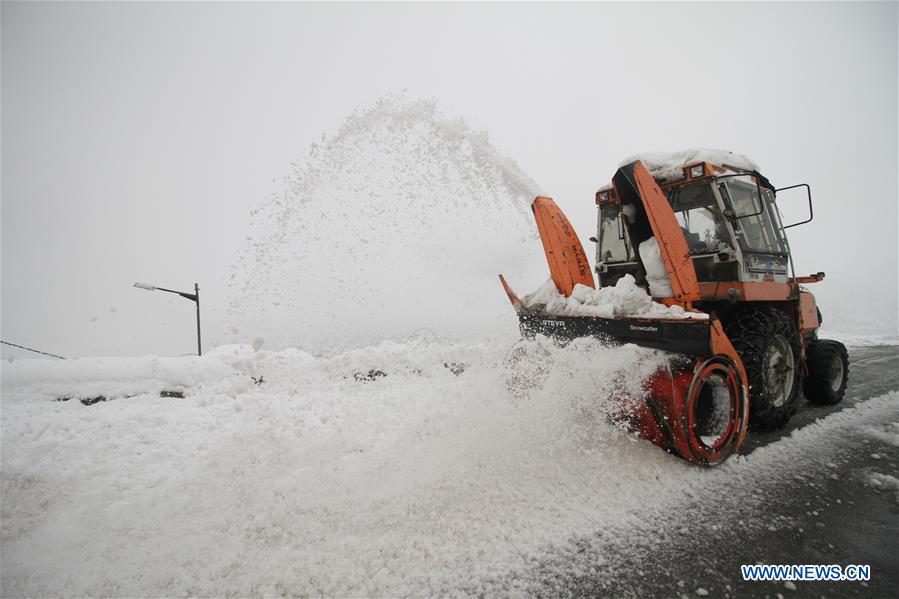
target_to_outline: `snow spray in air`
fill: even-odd
[[[255,235],[237,260],[229,315],[239,335],[264,335],[273,346],[297,346],[323,351],[367,344],[387,337],[401,337],[426,326],[443,336],[465,336],[518,328],[495,278],[498,271],[522,275],[544,269],[529,206],[539,191],[535,183],[510,159],[495,150],[485,133],[472,130],[463,120],[442,117],[433,101],[414,101],[387,96],[368,109],[352,114],[335,134],[310,148],[308,155],[286,179],[284,188],[252,212]]]

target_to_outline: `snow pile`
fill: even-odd
[[[442,117],[434,102],[386,97],[370,108],[351,115],[337,133],[312,146],[305,160],[295,164],[283,191],[252,212],[254,232],[232,273],[233,300],[229,309],[236,342],[262,334],[273,348],[297,346],[316,351],[342,350],[405,335],[423,326],[462,337],[515,328],[514,315],[495,277],[501,271],[513,278],[535,278],[543,257],[529,205],[540,189],[509,159],[494,148],[485,133],[472,130],[463,120]]]
[[[687,312],[680,306],[669,307],[653,301],[646,291],[637,285],[633,277],[628,274],[620,278],[615,285],[596,289],[579,284],[575,285],[571,297],[566,297],[559,293],[551,279],[547,280],[540,288],[522,298],[526,307],[532,309],[543,309],[547,314],[563,316],[588,316],[606,318],[633,317],[683,318],[708,319],[707,313]]]
[[[899,422],[895,422],[881,427],[864,427],[860,429],[862,433],[874,439],[894,446],[899,447]]]
[[[899,479],[890,475],[876,472],[873,472],[869,475],[867,484],[877,490],[892,491],[895,495],[895,500],[898,505],[899,503]]]
[[[221,379],[231,372],[233,365],[218,358],[222,350],[214,350],[202,358],[191,356],[176,358],[149,356],[137,358],[124,358],[114,357],[59,360],[21,359],[13,362],[14,367],[3,367],[3,385],[17,388],[20,392],[38,394],[47,399],[79,398],[106,397],[125,397],[143,394],[158,394],[163,391],[179,391],[199,385],[207,381]]]
[[[649,288],[650,294],[654,297],[673,297],[674,295],[658,243],[655,237],[651,237],[639,244],[639,256],[646,272],[646,278]]]
[[[152,370],[152,359],[110,361],[95,359],[61,362],[20,360],[3,366],[3,596],[267,595],[286,594],[341,596],[449,595],[482,584],[583,526],[582,507],[598,501],[615,512],[628,506],[620,491],[605,490],[596,455],[649,457],[641,473],[627,485],[650,497],[665,463],[674,465],[670,477],[688,467],[650,446],[633,448],[633,437],[608,424],[599,394],[639,393],[642,379],[666,362],[663,353],[634,347],[611,349],[587,339],[564,351],[545,343],[552,372],[531,397],[514,399],[506,389],[503,364],[509,345],[444,345],[420,339],[407,343],[388,342],[328,358],[312,358],[297,351],[271,352],[244,346],[222,347],[201,358],[171,364],[161,386],[168,388],[194,379],[182,398],[160,397],[155,384],[143,382]],[[76,400],[104,388],[109,401],[86,406]],[[147,393],[114,397],[114,390],[138,391],[143,384]],[[53,402],[64,390],[73,400]],[[84,374],[62,385],[81,366]]]
[[[747,171],[759,170],[758,165],[751,159],[745,155],[726,150],[694,148],[675,152],[653,152],[643,153],[628,157],[619,164],[623,166],[639,159],[650,172],[654,178],[665,181],[675,180],[683,178],[683,166],[699,162],[707,162],[721,166],[728,166]]]

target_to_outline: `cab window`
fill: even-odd
[[[597,263],[629,262],[633,260],[627,237],[626,228],[621,220],[619,207],[615,204],[607,204],[600,207],[599,214],[599,242],[597,252]]]
[[[730,205],[735,213],[737,218],[733,221],[735,229],[739,231],[747,249],[762,252],[785,253],[786,249],[781,236],[773,225],[770,210],[770,205],[773,198],[772,192],[766,188],[762,188],[762,198],[759,198],[758,187],[753,183],[733,178],[719,181],[719,187],[726,204]]]

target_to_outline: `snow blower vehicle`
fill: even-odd
[[[596,192],[598,235],[589,239],[596,244],[596,283],[582,245],[569,221],[551,198],[538,197],[531,203],[551,275],[551,292],[564,301],[546,301],[539,291],[520,299],[500,274],[500,280],[517,313],[523,338],[545,335],[561,345],[577,337],[593,336],[615,344],[630,343],[675,354],[666,368],[658,370],[644,385],[645,392],[628,415],[629,425],[645,439],[695,464],[714,465],[739,451],[749,430],[779,430],[796,410],[800,385],[811,404],[834,405],[843,398],[848,378],[848,355],[841,342],[817,339],[822,315],[806,285],[822,281],[825,273],[796,277],[785,230],[813,220],[810,186],[803,184],[776,189],[747,158],[727,152],[690,151],[678,154],[636,157],[619,168],[608,185]],[[630,285],[647,290],[655,309],[639,313],[609,312],[597,298],[605,289]],[[808,218],[784,226],[775,199],[784,190],[805,190],[808,200]]]

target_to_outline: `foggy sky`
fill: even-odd
[[[304,155],[310,144],[335,131],[347,115],[389,93],[438,99],[443,112],[483,130],[566,211],[583,240],[595,233],[594,190],[609,182],[620,160],[635,153],[698,147],[727,148],[751,156],[776,186],[810,183],[815,201],[815,222],[788,230],[798,274],[827,271],[827,280],[813,287],[831,330],[850,333],[897,333],[897,7],[896,3],[508,4],[103,4],[2,2],[2,338],[62,355],[177,355],[195,351],[194,306],[182,298],[132,289],[135,280],[188,291],[198,281],[204,303],[204,343],[208,348],[224,339],[225,276],[245,242],[250,210],[281,187],[291,161]],[[787,220],[804,216],[804,200],[797,194],[780,201]]]

